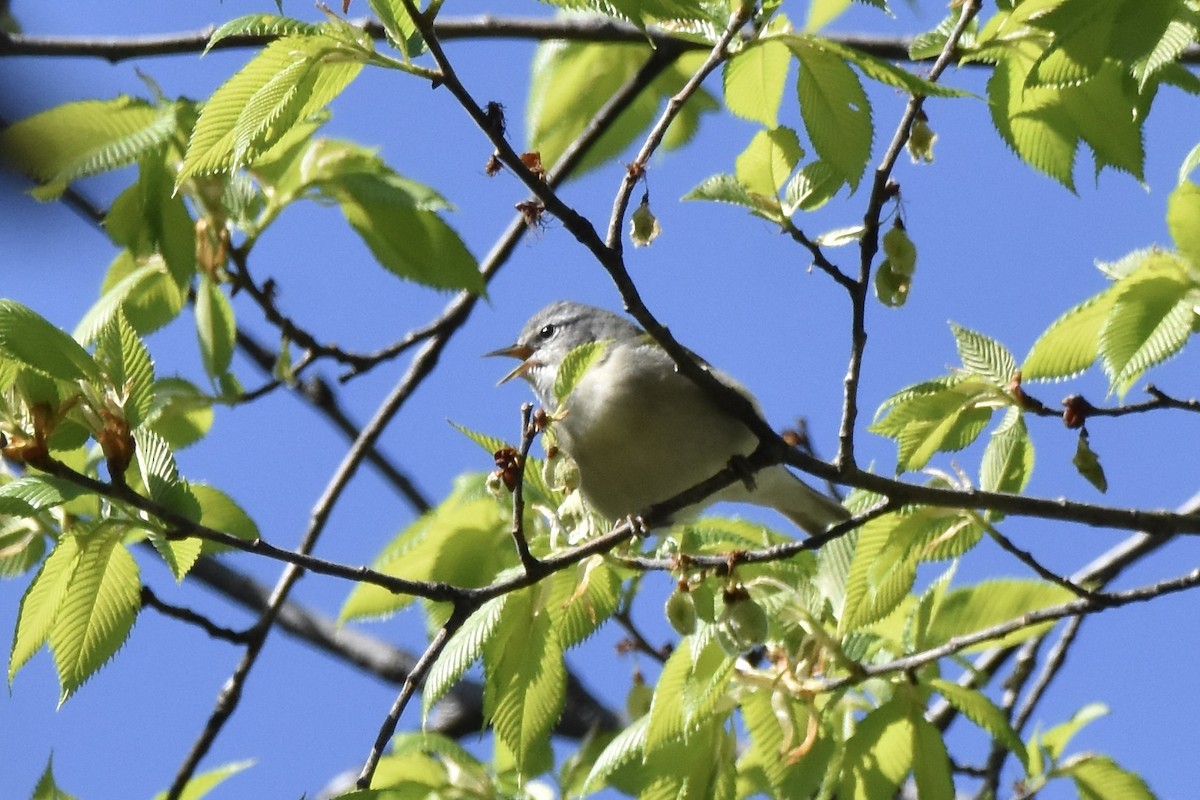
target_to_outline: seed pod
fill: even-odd
[[[727,602],[719,621],[720,627],[726,631],[742,651],[746,650],[765,641],[769,632],[769,622],[765,611],[747,595],[729,598],[727,594]]]
[[[695,602],[691,594],[682,583],[668,598],[665,605],[665,614],[669,622],[676,632],[683,636],[688,636],[695,632],[697,617]]]

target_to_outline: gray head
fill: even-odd
[[[573,349],[588,342],[611,339],[625,341],[642,335],[642,331],[630,321],[610,311],[571,301],[561,300],[550,304],[536,313],[526,322],[513,345],[487,354],[514,357],[522,362],[502,379],[501,383],[518,376],[525,378],[534,388],[544,404],[552,393],[554,377],[563,358]]]

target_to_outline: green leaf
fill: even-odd
[[[650,717],[646,714],[632,722],[617,734],[596,759],[584,783],[581,794],[586,795],[599,788],[600,783],[611,776],[623,767],[634,765],[641,768],[646,746]]]
[[[683,639],[669,657],[661,673],[652,698],[645,746],[648,751],[654,751],[667,742],[681,737],[685,738],[703,720],[709,716],[725,693],[734,670],[734,661],[721,648],[711,633],[702,633]]]
[[[15,123],[0,133],[0,155],[18,169],[39,181],[43,186],[36,192],[39,199],[55,199],[75,179],[115,169],[133,163],[144,153],[160,146],[176,133],[174,106],[158,108],[140,99],[122,96],[112,100],[89,100],[64,104]]]
[[[1192,282],[1184,275],[1164,275],[1140,280],[1128,281],[1117,296],[1107,321],[1100,333],[1100,354],[1112,390],[1123,396],[1149,368],[1177,353],[1190,338],[1197,300]]]
[[[611,340],[598,340],[600,341],[587,342],[575,347],[564,356],[556,375],[553,389],[555,398],[560,405],[567,401],[573,391],[589,370],[604,356],[612,342]]]
[[[898,697],[869,712],[858,724],[857,729],[846,742],[843,762],[839,797],[848,800],[871,800],[892,796],[911,767],[913,758],[913,736],[912,723]]]
[[[856,67],[867,77],[884,85],[916,95],[932,97],[967,97],[971,93],[923,78],[884,60],[847,45],[828,38],[809,35],[790,37],[834,54]]]
[[[153,393],[154,402],[145,420],[145,425],[161,437],[174,449],[181,449],[197,441],[207,433],[213,422],[212,400],[189,382],[180,378],[166,378],[155,381]]]
[[[321,30],[321,26],[292,18],[274,14],[251,14],[235,18],[221,25],[212,33],[202,55],[206,54],[220,41],[235,36],[270,37],[279,37],[293,35],[315,35]]]
[[[1059,380],[1076,376],[1094,363],[1099,354],[1100,333],[1111,311],[1117,295],[1114,287],[1097,294],[1068,310],[1052,323],[1035,342],[1020,368],[1023,380]]]
[[[1026,87],[1025,82],[1031,62],[1018,61],[1014,56],[998,62],[987,85],[992,121],[1000,135],[1027,164],[1057,180],[1074,192],[1073,171],[1077,137],[1067,114],[1061,107],[1057,89]]]
[[[755,211],[770,209],[772,204],[768,202],[764,203],[763,198],[757,198],[751,195],[747,188],[734,176],[729,174],[717,174],[706,179],[683,196],[682,200],[705,200],[728,203],[745,207]]]
[[[954,798],[955,792],[951,769],[952,763],[940,730],[926,719],[918,707],[909,716],[913,736],[912,747],[912,769],[918,798]]]
[[[174,181],[178,157],[173,147],[164,147],[143,155],[138,164],[138,180],[117,197],[105,218],[104,230],[115,243],[127,249],[138,266],[151,262],[157,257],[164,261],[179,295],[185,294],[196,271],[197,235],[196,225],[185,204],[183,194],[175,194]],[[191,105],[180,105],[179,115],[194,117],[196,111]],[[128,309],[126,313],[140,333],[146,333],[151,328],[143,327]],[[116,277],[110,273],[106,278],[103,291],[108,291]],[[173,319],[182,302],[181,298],[166,319]]]
[[[1080,798],[1087,800],[1154,800],[1155,796],[1141,776],[1120,767],[1112,758],[1102,755],[1092,755],[1074,763],[1063,771],[1073,779]]]
[[[1029,756],[1025,745],[1010,724],[1004,713],[985,695],[978,691],[960,686],[956,683],[938,678],[933,678],[930,682],[931,687],[945,698],[949,704],[989,734],[1006,749],[1017,757],[1028,770]]]
[[[400,277],[439,289],[464,290],[479,294],[486,288],[476,261],[456,232],[428,207],[431,190],[389,171],[374,174],[362,172],[342,175],[324,182],[323,188],[337,200],[346,219],[365,242],[381,265]]]
[[[736,179],[751,192],[773,201],[787,183],[798,162],[804,156],[796,132],[784,125],[773,129],[758,131],[747,147],[737,158],[735,164]]]
[[[776,39],[758,39],[726,61],[723,71],[725,105],[736,116],[760,123],[768,128],[774,128],[778,123],[778,112],[784,90],[790,56],[787,46]]]
[[[738,797],[767,796],[794,798],[816,797],[838,745],[831,731],[822,730],[803,757],[796,761],[789,758],[789,749],[804,741],[810,710],[806,705],[782,691],[775,692],[760,690],[743,693],[738,706],[751,742],[737,762],[739,778]],[[783,719],[776,713],[777,704],[785,704],[787,715]]]
[[[329,103],[357,76],[367,56],[365,52],[333,35],[287,35],[269,44],[244,67],[220,87],[204,105],[192,135],[176,185],[195,175],[232,171],[251,164],[280,140],[292,128]]]
[[[430,712],[438,701],[445,696],[466,671],[481,658],[484,645],[495,633],[509,595],[505,594],[491,599],[480,606],[454,634],[431,669],[422,692],[422,725],[428,724]]]
[[[845,585],[845,600],[839,612],[838,631],[841,636],[881,619],[894,610],[911,589],[915,578],[920,551],[906,546],[915,538],[911,535],[896,538],[895,533],[899,525],[905,521],[900,514],[888,514],[868,522],[860,528]],[[898,538],[909,540],[898,550],[887,546]]]
[[[801,113],[806,129],[820,160],[832,168],[838,178],[856,188],[870,157],[873,129],[870,104],[858,78],[842,57],[825,48],[818,40],[793,38],[787,43],[800,62],[797,90]]]
[[[81,341],[91,343],[120,307],[135,330],[145,336],[175,318],[184,306],[187,291],[180,288],[162,257],[156,254],[140,261],[130,250],[124,250],[113,260],[101,288],[101,296],[77,325],[74,334]]]
[[[199,505],[187,484],[178,473],[174,456],[167,441],[146,426],[134,431],[136,459],[142,479],[152,500],[191,520],[198,520],[200,513]]]
[[[564,650],[583,642],[598,630],[616,611],[620,602],[621,581],[616,569],[601,556],[593,556],[577,565],[574,569],[564,569],[555,574],[550,581],[547,608],[553,619],[558,640]]]
[[[992,434],[983,455],[980,476],[980,487],[986,491],[1021,493],[1027,484],[1034,466],[1034,450],[1023,417],[1014,409],[1009,413],[1018,414],[1011,424],[1004,425]]]
[[[1080,474],[1102,493],[1106,493],[1108,486],[1107,480],[1102,466],[1096,453],[1091,449],[1088,437],[1085,430],[1081,429],[1076,451],[1071,462]]]
[[[1181,254],[1190,261],[1194,267],[1200,267],[1200,186],[1187,180],[1173,190],[1168,200],[1167,213],[1167,222],[1172,238]]]
[[[227,372],[231,363],[236,338],[237,328],[232,306],[217,282],[205,273],[201,278],[196,294],[195,317],[203,364],[210,379],[216,380]]]
[[[148,351],[118,307],[115,313],[98,337],[96,356],[122,404],[126,420],[131,428],[138,428],[150,412],[154,399],[154,367]]]
[[[818,160],[804,166],[792,177],[784,191],[783,213],[789,217],[798,210],[811,211],[821,207],[837,193],[846,182],[830,165],[823,161]]]
[[[996,579],[982,582],[973,586],[950,590],[944,597],[937,614],[929,626],[926,643],[930,647],[945,643],[953,638],[988,628],[1020,617],[1030,612],[1068,602],[1075,597],[1069,590],[1056,585],[1034,580],[1012,579]],[[1048,621],[1024,627],[998,638],[971,645],[962,652],[973,652],[996,647],[1008,647],[1040,634],[1054,623]]]
[[[35,786],[31,800],[76,800],[75,796],[69,794],[59,788],[53,775],[52,756],[48,759],[46,767]]]
[[[548,612],[535,602],[537,587],[511,593],[503,611],[503,617],[496,633],[483,644],[485,687],[484,708],[496,734],[513,753],[518,771],[526,775],[537,774],[549,766],[549,733],[562,711],[566,687],[566,672],[560,647]]]
[[[101,375],[98,365],[82,346],[68,335],[28,308],[12,300],[0,299],[0,353],[52,377],[68,381],[86,380],[90,382],[99,382]]]
[[[8,680],[10,687],[17,673],[46,642],[65,597],[70,588],[81,550],[79,539],[73,535],[63,535],[41,566],[21,600],[8,669]]]
[[[935,453],[961,450],[975,440],[990,420],[995,403],[994,388],[979,383],[976,379],[942,387],[934,391],[920,393],[881,408],[886,416],[870,426],[869,430],[896,440],[898,445],[897,472],[917,470],[925,466]]]
[[[63,593],[49,633],[49,643],[53,652],[61,686],[60,705],[100,668],[112,658],[128,637],[141,603],[138,567],[131,554],[120,542],[120,532],[101,528],[87,535],[81,542],[68,587]]]
[[[529,150],[540,153],[543,164],[553,167],[576,138],[587,128],[610,97],[630,81],[653,55],[652,49],[644,44],[549,41],[540,45],[534,55],[526,113]],[[611,126],[594,144],[575,171],[577,175],[616,157],[651,124],[664,100],[680,90],[704,58],[703,53],[689,53],[677,60],[645,88],[613,122]],[[664,140],[664,147],[677,147],[685,143],[696,130],[701,114],[719,107],[710,94],[701,89],[685,104]]]
[[[1047,750],[1053,760],[1058,760],[1062,758],[1071,739],[1085,726],[1109,713],[1109,708],[1101,703],[1090,703],[1077,711],[1068,721],[1055,726],[1041,734],[1038,738],[1038,746]]]
[[[1018,370],[1015,359],[1009,350],[997,341],[981,333],[963,327],[951,322],[950,326],[954,335],[959,355],[965,370],[988,380],[1002,388],[1007,387]]]
[[[371,565],[376,570],[410,580],[439,581],[461,586],[476,587],[485,585],[504,569],[516,563],[515,553],[509,542],[507,532],[511,514],[489,496],[463,497],[453,494],[449,498],[406,528]],[[407,606],[413,598],[407,595],[399,595],[378,586],[359,583],[349,594],[339,614],[339,620],[386,617]],[[476,553],[477,557],[465,559],[460,556],[464,552]]]
[[[0,515],[33,516],[37,511],[61,505],[87,493],[83,488],[69,481],[42,474],[27,474],[11,480],[0,486]]]
[[[188,780],[179,796],[179,800],[200,800],[211,791],[230,777],[254,765],[254,760],[250,759],[223,765],[197,774]],[[164,791],[155,795],[154,800],[165,800],[168,792]]]
[[[369,5],[382,24],[389,40],[403,55],[407,59],[420,54],[424,51],[426,45],[404,3],[397,0],[369,0]]]

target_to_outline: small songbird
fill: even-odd
[[[613,521],[641,511],[655,503],[664,501],[716,474],[738,456],[747,456],[756,449],[758,439],[746,425],[725,411],[693,381],[678,372],[674,361],[649,335],[623,317],[603,309],[569,301],[557,301],[537,312],[525,325],[513,345],[490,353],[522,360],[501,382],[520,376],[530,383],[541,404],[556,417],[554,425],[561,449],[578,464],[582,496],[593,510]],[[679,520],[716,501],[746,502],[776,509],[809,533],[818,533],[849,516],[841,504],[808,486],[781,464],[758,470],[750,483],[738,481],[675,516]],[[558,410],[554,387],[562,360],[574,349],[589,342],[606,342],[605,350],[586,371],[565,400],[565,407]],[[754,401],[744,389],[714,369],[717,378]]]

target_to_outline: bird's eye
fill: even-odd
[[[558,327],[553,324],[548,324],[539,329],[538,336],[542,341],[549,340],[555,333]]]

